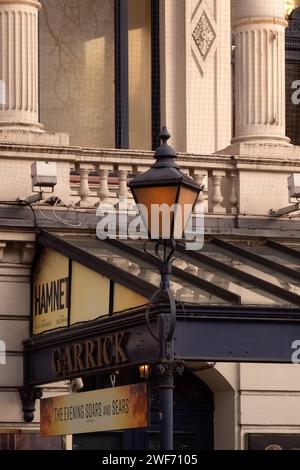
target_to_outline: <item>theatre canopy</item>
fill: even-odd
[[[105,372],[120,368],[155,362],[159,359],[158,345],[150,333],[145,320],[145,312],[149,299],[159,285],[160,277],[157,265],[152,257],[144,252],[142,241],[122,240],[101,241],[92,236],[58,235],[42,232],[39,237],[37,251],[32,272],[32,301],[31,338],[25,342],[25,382],[29,385],[36,385],[87,374]],[[186,251],[183,243],[178,245],[178,257],[175,261],[171,282],[177,302],[177,314],[175,344],[176,357],[186,362],[203,361],[292,362],[293,343],[300,338],[300,241],[249,240],[235,238],[225,239],[209,237],[201,251]],[[158,315],[168,312],[168,305],[157,304],[150,308],[150,320],[154,329]]]

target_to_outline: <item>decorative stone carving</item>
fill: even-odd
[[[285,0],[285,5],[286,15],[287,19],[295,9],[300,5],[299,0]]]
[[[98,192],[99,202],[96,203],[96,207],[108,208],[112,206],[110,202],[111,192],[110,194],[108,182],[109,174],[113,169],[113,165],[97,165],[96,169],[99,174],[100,179],[99,182],[99,187]]]
[[[292,11],[293,12],[289,15],[288,22],[289,20],[289,25],[287,29],[286,30],[286,34],[289,35],[295,35],[300,36],[300,7],[299,7]]]
[[[192,13],[191,26],[191,44],[193,56],[202,75],[204,74],[206,66],[213,54],[217,46],[216,37],[217,39],[217,26],[216,21],[208,4],[205,0],[199,2],[196,8]]]
[[[202,208],[206,214],[208,211],[208,174],[207,170],[196,169],[194,170],[193,171],[192,176],[196,184],[200,186],[204,186],[204,190],[200,192],[195,208],[195,213],[200,212],[201,214],[202,210]]]
[[[221,171],[215,170],[212,173],[212,212],[215,214],[222,214],[226,213],[226,209],[223,205],[224,199],[224,197],[222,193],[222,181],[223,179],[226,175],[225,171]]]
[[[128,175],[132,170],[132,167],[129,165],[118,165],[118,167],[119,187],[117,192],[118,202],[116,206],[116,207],[121,210],[127,210],[128,206],[128,198],[130,197],[130,193],[128,189],[127,181]]]
[[[300,41],[300,6],[292,11],[288,18],[289,25],[286,31],[286,39],[285,43],[286,47],[286,55],[287,59],[298,62],[299,61]]]
[[[196,27],[193,32],[193,38],[195,42],[204,61],[205,61],[216,38],[216,34],[211,24],[205,11],[204,11]]]
[[[34,242],[29,242],[25,240],[14,240],[13,243],[13,250],[12,248],[12,244],[5,240],[0,240],[0,261],[1,267],[5,266],[14,265],[21,265],[25,267],[27,264],[27,268],[32,262],[34,257],[36,246]],[[13,233],[11,236],[13,240],[13,237]],[[25,207],[23,210],[26,211]]]
[[[78,196],[80,196],[80,200],[75,204],[78,205],[76,206],[88,208],[86,207],[92,207],[91,197],[92,195],[89,186],[89,175],[93,168],[89,165],[84,164],[80,164],[79,166],[80,180],[80,187],[78,192]]]

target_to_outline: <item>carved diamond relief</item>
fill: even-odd
[[[191,11],[190,39],[193,58],[198,69],[201,75],[204,76],[206,69],[211,65],[211,61],[213,61],[214,55],[217,48],[217,32],[218,28],[214,14],[215,9],[213,8],[216,2],[212,0],[200,0],[195,9]]]
[[[205,61],[214,42],[216,38],[216,34],[208,18],[207,14],[204,11],[198,23],[193,32],[193,38],[201,55],[203,60]]]

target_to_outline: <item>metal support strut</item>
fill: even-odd
[[[171,243],[166,241],[157,241],[154,249],[155,255],[147,250],[147,243],[144,248],[147,254],[159,261],[159,268],[161,276],[161,282],[159,288],[150,299],[146,312],[146,320],[149,331],[153,337],[159,344],[159,360],[154,369],[154,374],[157,380],[157,386],[159,393],[160,419],[160,450],[166,451],[173,450],[174,445],[173,440],[173,400],[175,375],[178,374],[182,375],[184,368],[183,363],[175,360],[174,341],[175,337],[176,317],[176,302],[170,286],[170,277],[172,270],[172,260],[176,247],[176,243],[173,239]],[[152,328],[149,317],[150,313],[150,306],[155,303],[168,303],[170,308],[169,313],[164,313],[159,315],[157,324],[158,328],[156,333]]]

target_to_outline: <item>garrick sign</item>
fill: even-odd
[[[83,324],[49,333],[45,335],[39,335],[31,338],[24,343],[24,357],[25,383],[29,386],[35,386],[88,375],[106,373],[117,369],[128,368],[142,364],[147,364],[156,360],[158,356],[157,342],[152,337],[146,325],[144,310],[133,315],[132,313],[103,318],[91,323],[87,322]]]
[[[145,309],[101,319],[43,335],[33,337],[24,342],[24,358],[25,386],[32,387],[67,379],[94,374],[105,373],[118,369],[135,367],[144,364],[154,364],[160,360],[160,352],[156,341],[150,333],[145,320]],[[276,363],[291,363],[292,359],[291,347],[296,337],[300,337],[300,309],[273,309],[257,308],[253,311],[248,308],[240,307],[232,308],[228,311],[215,313],[205,307],[187,305],[184,313],[178,312],[176,319],[176,334],[175,345],[176,359],[186,363],[200,361]],[[159,315],[166,313],[165,305],[152,307],[150,319],[153,330],[157,329],[156,321]]]
[[[128,362],[127,345],[129,337],[129,332],[121,332],[105,336],[101,336],[94,339],[78,342],[61,347],[54,348],[52,352],[52,369],[55,375],[59,376],[74,372],[79,372],[122,364]]]

